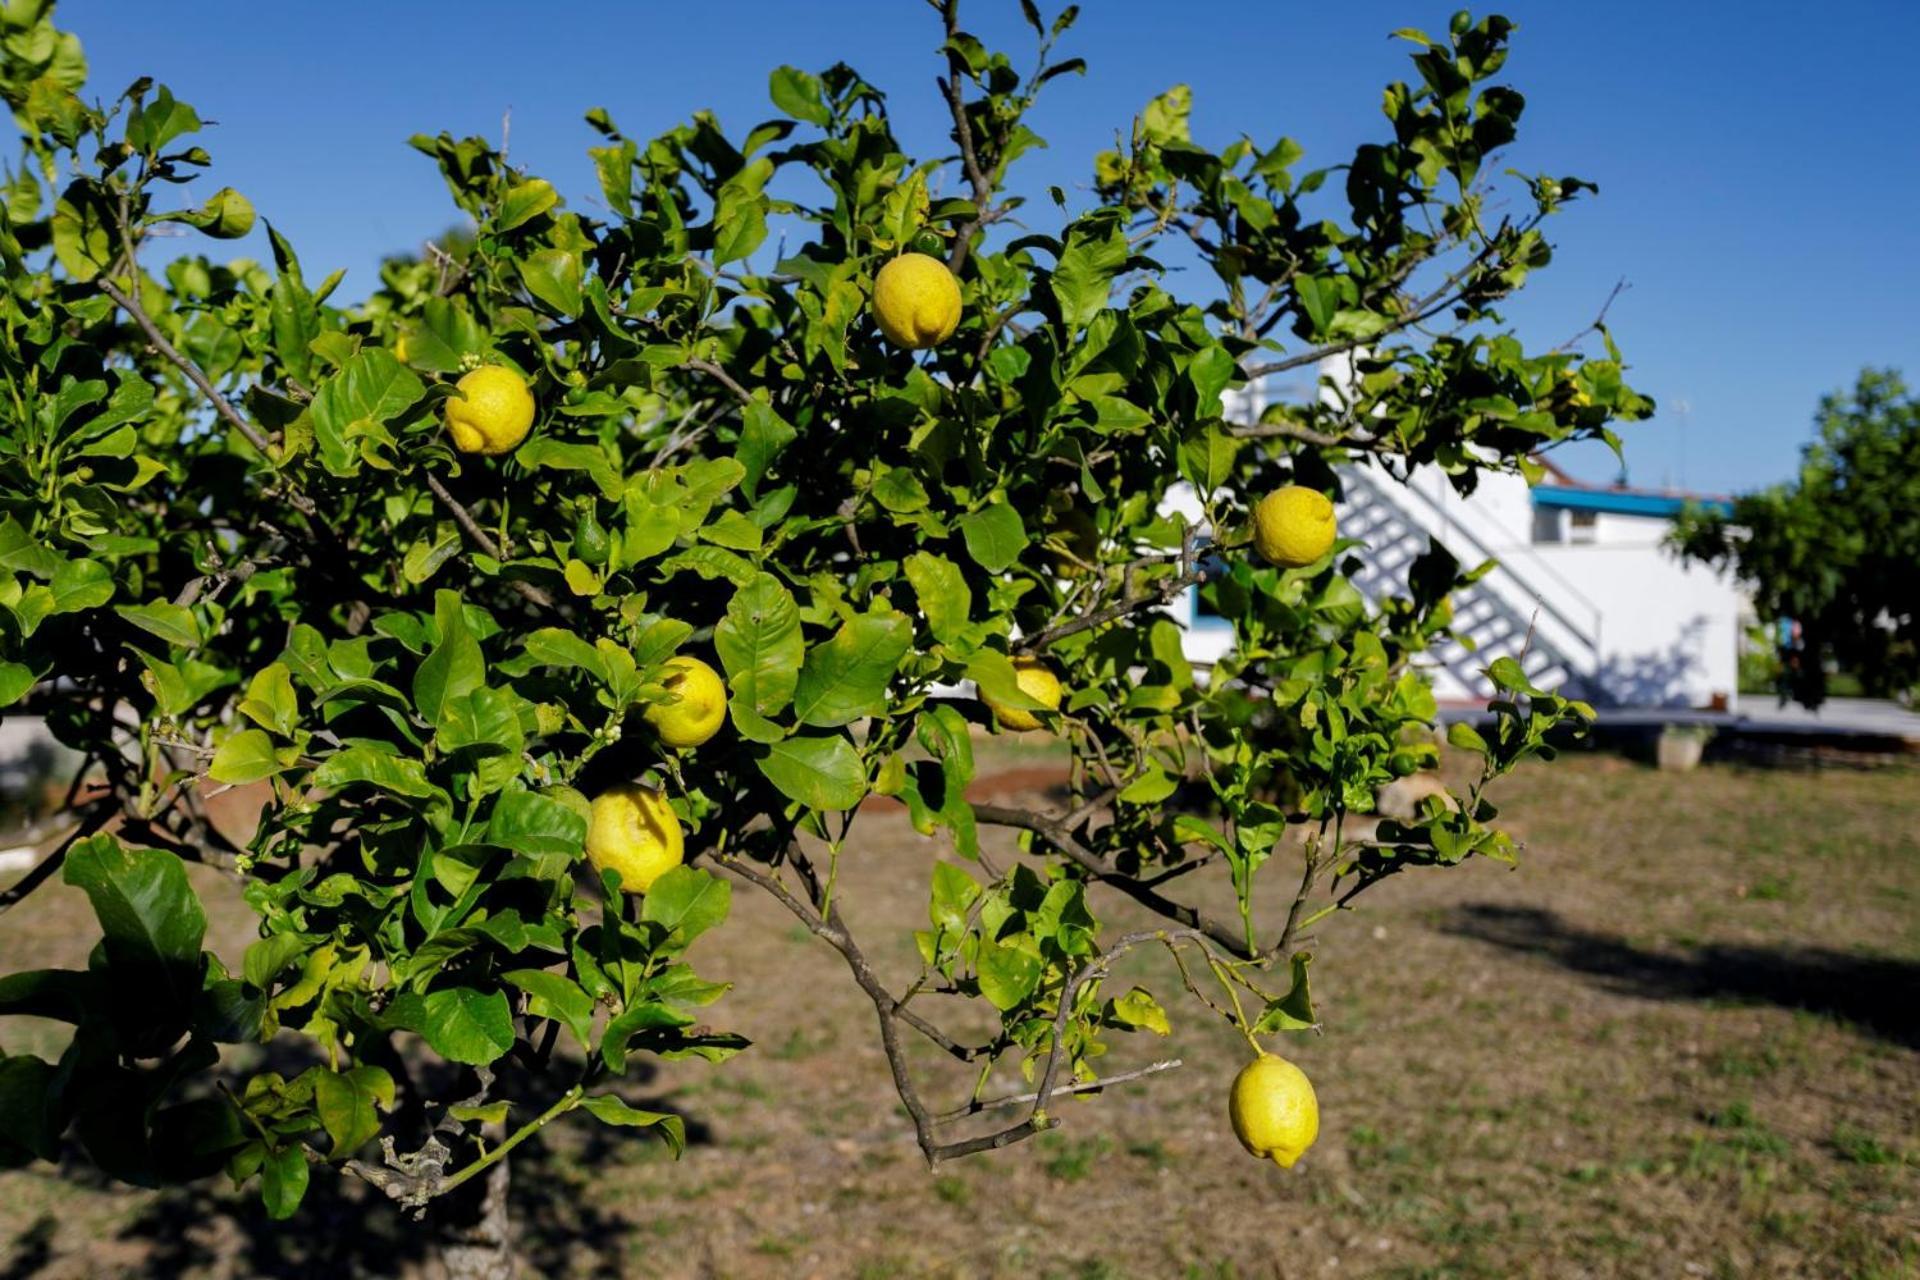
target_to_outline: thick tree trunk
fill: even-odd
[[[511,1239],[508,1197],[510,1177],[508,1159],[502,1159],[488,1170],[485,1177],[458,1190],[449,1200],[440,1219],[441,1245],[440,1256],[445,1280],[512,1280],[518,1270]]]

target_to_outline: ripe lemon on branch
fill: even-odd
[[[1282,568],[1296,568],[1311,564],[1325,554],[1336,537],[1336,522],[1333,503],[1319,491],[1301,486],[1287,486],[1267,494],[1252,510],[1254,549],[1269,562]]]
[[[872,308],[875,319],[883,334],[895,345],[912,351],[934,347],[952,335],[961,317],[962,300],[959,282],[943,262],[923,253],[905,253],[885,264],[875,276]]]
[[[727,706],[727,696],[724,684],[711,666],[696,658],[682,655],[669,659],[664,684],[669,693],[676,696],[676,701],[654,703],[647,708],[644,717],[665,745],[681,749],[699,746],[714,736],[724,722]]]
[[[462,453],[490,455],[509,454],[525,439],[533,423],[536,408],[527,383],[517,372],[502,366],[492,365],[475,368],[456,383],[456,395],[445,402],[445,421],[456,448]]]
[[[1062,685],[1050,667],[1042,660],[1028,655],[1011,659],[1017,686],[1020,691],[1041,704],[1049,711],[1057,710],[1062,700]],[[1042,723],[1032,709],[1001,705],[983,693],[983,700],[1000,726],[1008,730],[1023,731],[1040,728]]]
[[[1229,1103],[1229,1117],[1236,1137],[1249,1153],[1262,1160],[1270,1158],[1282,1168],[1290,1168],[1318,1137],[1319,1111],[1316,1094],[1307,1076],[1293,1062],[1264,1051],[1239,1072],[1232,1084]]]
[[[623,892],[643,895],[659,876],[684,862],[684,843],[681,825],[661,789],[643,784],[627,783],[612,787],[592,800],[589,828],[585,844],[587,856],[596,869],[619,871]]]

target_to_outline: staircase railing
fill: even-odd
[[[1401,511],[1410,522],[1469,565],[1490,558],[1499,566],[1481,583],[1524,613],[1534,609],[1538,618],[1547,623],[1556,647],[1584,674],[1590,674],[1601,665],[1602,609],[1547,564],[1533,558],[1529,568],[1546,580],[1545,585],[1516,567],[1512,550],[1496,552],[1473,526],[1470,503],[1456,508],[1440,501],[1417,485],[1385,484],[1357,466],[1342,473],[1344,484],[1364,486],[1373,500],[1386,502]]]

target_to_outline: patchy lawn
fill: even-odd
[[[1063,1105],[1063,1131],[926,1173],[892,1094],[870,1012],[837,957],[751,889],[738,890],[731,926],[700,944],[701,970],[739,983],[712,1016],[757,1044],[725,1067],[667,1063],[631,1096],[685,1113],[695,1142],[684,1158],[582,1121],[526,1145],[513,1177],[529,1272],[555,1276],[1513,1277],[1920,1277],[1920,774],[1909,768],[1657,773],[1608,755],[1581,755],[1523,772],[1495,795],[1528,850],[1518,871],[1488,864],[1401,876],[1319,931],[1315,979],[1326,1030],[1282,1046],[1314,1077],[1324,1111],[1321,1142],[1292,1173],[1246,1158],[1227,1131],[1222,1102],[1245,1046],[1185,997],[1163,957],[1128,958],[1124,976],[1151,984],[1175,1015],[1175,1038],[1122,1040],[1112,1070],[1178,1055],[1185,1067]],[[104,1187],[73,1163],[0,1174],[0,1277],[420,1274],[412,1225],[326,1176],[294,1224],[275,1225],[223,1185],[163,1193]],[[908,934],[925,919],[926,867],[942,846],[914,835],[899,811],[873,810],[841,869],[842,907],[896,990],[917,967]],[[53,885],[0,922],[0,967],[80,963],[91,940],[82,899]],[[236,957],[250,930],[224,881],[203,876],[219,950]],[[929,1051],[918,1062],[935,1100],[964,1101],[971,1077]],[[0,1028],[6,1050],[52,1052],[59,1029],[14,1019]],[[1029,752],[999,760],[1018,786],[1041,781],[1047,761]],[[1138,920],[1111,896],[1095,896],[1110,926]]]

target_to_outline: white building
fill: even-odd
[[[1682,561],[1664,546],[1672,521],[1688,498],[1673,493],[1582,485],[1549,464],[1548,480],[1532,488],[1519,476],[1484,474],[1471,498],[1460,498],[1436,468],[1423,468],[1406,486],[1369,467],[1342,470],[1339,533],[1363,541],[1355,585],[1371,599],[1406,593],[1406,570],[1433,540],[1451,552],[1465,569],[1494,558],[1500,567],[1454,597],[1454,630],[1474,641],[1474,652],[1455,642],[1430,655],[1431,675],[1442,702],[1482,702],[1492,691],[1481,672],[1496,656],[1517,656],[1536,685],[1613,706],[1736,709],[1738,659],[1748,602],[1731,579],[1700,564]],[[1212,662],[1231,648],[1231,630],[1206,612],[1194,590],[1174,610],[1187,629],[1187,651],[1194,661]],[[1183,493],[1168,504],[1198,518],[1197,503]],[[1257,397],[1235,413],[1258,413]]]

